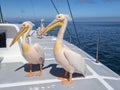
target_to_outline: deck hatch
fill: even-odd
[[[6,33],[4,32],[0,32],[0,48],[6,47]]]

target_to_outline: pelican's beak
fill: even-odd
[[[63,22],[55,19],[55,20],[52,21],[45,29],[40,32],[40,36],[41,36],[45,33],[46,33],[56,27],[59,26],[61,27],[63,24]]]
[[[14,38],[11,43],[10,46],[11,47],[22,35],[28,31],[29,27],[25,27],[23,28],[22,28]]]

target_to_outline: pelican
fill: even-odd
[[[86,64],[82,56],[79,54],[75,52],[68,48],[64,47],[63,43],[63,39],[64,33],[66,29],[67,24],[69,17],[68,15],[63,14],[59,14],[55,17],[57,18],[51,22],[40,34],[42,35],[42,34],[46,33],[54,28],[54,27],[59,26],[60,28],[56,41],[54,45],[54,49],[53,50],[55,58],[57,63],[61,65],[65,70],[65,73],[63,77],[58,77],[58,79],[62,80],[62,83],[65,84],[70,84],[72,81],[72,74],[75,72],[82,74],[84,77],[86,74]],[[69,72],[69,76],[68,74]]]
[[[40,23],[40,27],[38,27],[37,32],[38,38],[39,36],[41,31],[45,29],[44,24],[44,19],[41,19]]]
[[[15,37],[12,41],[10,45],[10,48],[22,35],[22,43],[21,41],[23,55],[26,60],[27,60],[30,65],[30,71],[26,76],[26,77],[30,77],[33,76],[32,68],[32,64],[40,64],[40,71],[35,75],[40,76],[42,75],[42,65],[44,62],[44,52],[42,47],[38,44],[37,43],[33,45],[29,45],[27,42],[27,36],[28,36],[30,31],[32,28],[34,24],[32,22],[28,21],[25,22],[23,22],[21,26],[22,26],[22,28]]]

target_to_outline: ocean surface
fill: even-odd
[[[78,42],[78,40],[76,36],[75,29],[72,22],[69,22],[67,28],[67,29],[64,35],[64,39],[74,44],[82,49],[95,58],[96,58],[96,54],[97,46],[98,37],[100,37],[99,46],[99,61],[111,69],[115,72],[120,75],[120,23],[116,22],[82,22],[75,22],[75,25],[79,39],[80,42]],[[58,30],[60,28],[55,28],[54,30],[49,33],[50,34],[56,36],[57,36]],[[36,23],[36,25],[39,25],[39,23]],[[45,27],[47,24],[49,23],[45,23]]]

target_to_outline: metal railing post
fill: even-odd
[[[98,34],[97,44],[96,57],[96,63],[99,63],[99,53],[100,41],[100,31]]]

